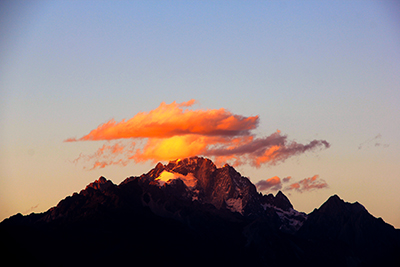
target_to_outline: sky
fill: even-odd
[[[148,172],[159,161],[165,164],[171,159],[195,155],[209,157],[220,166],[227,162],[252,181],[265,194],[283,191],[297,210],[309,213],[335,193],[347,202],[360,202],[373,214],[400,229],[400,5],[394,1],[29,1],[1,1],[0,10],[0,220],[17,213],[44,212],[67,196],[79,191],[102,175],[118,184],[126,178]]]

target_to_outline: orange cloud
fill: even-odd
[[[144,150],[138,150],[136,154],[130,158],[138,162],[151,160],[152,161],[163,161],[194,156],[203,154],[207,146],[215,142],[215,138],[205,136],[189,135],[183,136],[175,136],[168,138],[153,138],[149,139],[143,149]]]
[[[249,131],[257,127],[259,120],[258,116],[245,117],[233,114],[222,108],[217,110],[183,110],[182,107],[187,107],[191,106],[195,103],[194,99],[187,102],[179,103],[174,102],[170,104],[161,103],[159,107],[149,112],[145,112],[139,113],[127,121],[123,120],[119,122],[112,120],[99,126],[88,134],[78,139],[72,138],[66,139],[65,142],[95,140],[111,140],[127,138],[166,138],[194,134],[205,136],[228,136],[245,135],[250,133]]]
[[[79,139],[73,138],[66,139],[65,142],[88,141],[104,140],[118,143],[113,144],[107,143],[92,155],[80,155],[74,162],[91,162],[93,168],[103,168],[109,165],[125,165],[130,161],[138,162],[151,161],[165,161],[199,155],[210,157],[220,164],[227,162],[233,165],[250,164],[258,168],[263,164],[274,164],[285,161],[287,158],[320,148],[329,148],[329,142],[322,140],[314,140],[304,145],[288,140],[287,136],[278,131],[266,137],[257,138],[251,131],[257,128],[259,121],[259,116],[251,116],[247,117],[231,113],[225,109],[197,110],[187,109],[196,103],[194,99],[187,102],[167,104],[163,102],[155,109],[149,112],[142,112],[129,119],[118,122],[111,120],[99,126]],[[128,140],[141,140],[143,145],[134,150],[135,142],[124,143],[123,139]]]

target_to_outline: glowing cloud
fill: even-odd
[[[197,179],[194,177],[192,173],[188,173],[187,175],[183,175],[179,173],[165,171],[165,169],[160,175],[159,177],[155,179],[161,186],[165,184],[172,180],[179,179],[183,181],[187,187],[192,188],[194,188],[195,187],[197,183]]]
[[[165,138],[195,134],[205,136],[233,136],[249,134],[249,131],[256,128],[259,120],[258,116],[246,117],[235,115],[222,108],[218,110],[183,110],[182,107],[187,107],[191,106],[195,103],[194,99],[190,101],[178,104],[174,102],[169,105],[163,102],[158,108],[147,113],[145,112],[139,113],[132,118],[126,121],[117,122],[113,120],[103,124],[86,135],[78,139],[72,138],[65,140],[67,142],[93,140],[112,140],[126,138]]]
[[[306,144],[301,144],[288,140],[287,136],[278,131],[266,137],[257,137],[250,132],[257,128],[259,123],[259,116],[246,117],[232,113],[224,109],[198,110],[187,109],[196,103],[195,99],[187,102],[167,104],[163,102],[159,107],[149,112],[142,112],[129,119],[118,122],[111,120],[99,126],[80,138],[69,138],[64,142],[89,141],[103,140],[108,142],[92,155],[81,155],[73,162],[91,162],[91,169],[104,167],[110,165],[125,165],[130,161],[138,162],[151,161],[165,161],[199,155],[211,157],[219,164],[227,162],[235,166],[243,164],[250,164],[258,168],[263,164],[276,164],[284,161],[289,157],[299,155],[308,151],[324,148],[329,148],[329,143],[324,140],[314,140]],[[136,143],[132,140],[139,140],[142,145],[134,150]]]

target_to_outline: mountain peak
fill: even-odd
[[[107,180],[104,176],[100,176],[102,177],[99,177],[99,179],[95,181],[95,183],[99,183],[103,184],[107,182]]]
[[[294,208],[293,207],[291,203],[287,197],[279,190],[275,197],[276,203],[277,206],[281,207],[285,210],[290,209]]]
[[[281,190],[279,190],[276,195],[275,197],[283,198],[281,197],[283,197],[287,199],[287,198],[283,193]]]
[[[96,180],[88,185],[86,186],[85,190],[87,190],[89,188],[93,188],[93,189],[102,191],[106,190],[109,186],[114,185],[110,180],[107,180],[104,176],[100,176],[98,180]]]
[[[173,161],[170,161],[166,166],[166,168],[172,170],[176,168],[182,168],[184,167],[190,170],[192,170],[200,167],[204,165],[205,166],[212,168],[216,168],[215,164],[210,160],[211,159],[195,156],[193,157],[182,159],[177,159]]]
[[[148,173],[142,176],[142,178],[151,182],[155,180],[155,185],[161,187],[167,184],[170,188],[174,186],[181,186],[177,180],[181,180],[186,187],[186,191],[182,193],[189,199],[196,199],[198,202],[211,204],[218,209],[224,208],[244,214],[245,210],[250,210],[253,202],[259,197],[254,185],[246,178],[241,176],[234,168],[227,164],[219,169],[210,159],[196,156],[188,158],[170,161],[167,165],[157,164],[157,166]]]
[[[351,213],[368,212],[363,205],[358,202],[351,203],[347,202],[346,202],[337,195],[336,194],[330,197],[329,197],[327,201],[321,205],[322,206],[318,209],[320,212],[327,213],[344,213],[342,212]]]
[[[337,194],[333,194],[335,195],[330,196],[328,200],[329,201],[333,201],[338,203],[341,202],[345,203],[344,202]]]
[[[335,208],[339,208],[345,205],[345,202],[336,194],[329,197],[326,202],[321,205],[320,209],[325,209],[329,208],[330,209]]]
[[[289,199],[280,191],[278,191],[278,192],[274,197],[273,194],[263,195],[262,194],[261,201],[262,202],[264,206],[265,205],[273,206],[282,210],[287,211],[289,211],[294,208],[293,207]]]
[[[400,232],[394,229],[393,226],[386,224],[382,219],[374,217],[366,210],[364,206],[357,202],[352,203],[346,202],[337,195],[333,195],[324,203],[320,207],[309,214],[307,219],[297,234],[301,237],[306,237],[315,242],[323,240],[327,243],[327,240],[341,244],[346,244],[347,247],[354,251],[362,252],[362,254],[377,258],[383,255],[392,253],[395,249],[400,247]],[[385,240],[384,242],[377,240]],[[367,266],[373,266],[373,264]]]

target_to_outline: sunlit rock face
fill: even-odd
[[[92,183],[91,183],[85,187],[87,188],[85,189],[92,188],[96,190],[105,191],[109,186],[114,185],[111,181],[106,179],[106,178],[102,176],[97,180],[96,180]]]
[[[174,179],[179,179],[183,181],[189,190],[196,194],[195,199],[202,203],[208,203],[213,205],[218,209],[225,207],[232,211],[244,214],[245,210],[252,210],[248,204],[253,199],[258,197],[255,187],[247,178],[243,177],[233,168],[228,165],[218,168],[211,160],[198,157],[194,157],[181,160],[173,161],[162,167],[158,164],[157,167],[164,170],[155,179],[153,173],[159,173],[158,170],[151,171],[145,178],[168,183],[168,176],[171,182]]]
[[[269,203],[274,207],[280,203],[272,195],[263,199],[254,186],[248,178],[244,177],[232,167],[226,164],[219,169],[211,160],[200,157],[192,157],[181,160],[172,161],[165,165],[159,163],[156,167],[146,174],[142,175],[140,179],[155,182],[162,188],[172,185],[174,180],[181,180],[186,186],[186,192],[182,193],[192,200],[195,200],[203,204],[211,204],[218,209],[227,209],[245,216],[250,215],[255,215],[266,212],[262,204]],[[288,199],[284,197],[289,202],[288,206],[292,207]],[[276,195],[280,198],[282,193]]]

